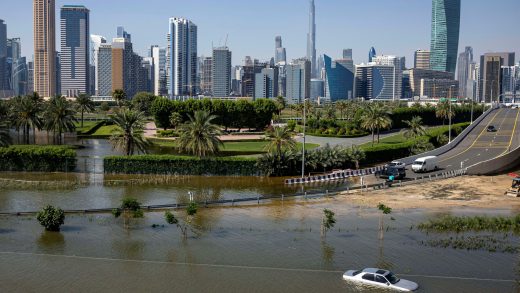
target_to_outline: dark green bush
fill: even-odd
[[[56,208],[50,205],[48,205],[38,212],[36,217],[39,223],[48,231],[52,231],[56,232],[60,230],[60,226],[64,224],[65,215],[63,210],[59,208]]]
[[[234,176],[258,176],[259,172],[255,165],[257,159],[228,157],[224,157],[201,159],[196,157],[165,155],[138,155],[134,156],[112,156],[104,158],[104,173],[135,174],[157,174],[180,175],[211,175]]]
[[[18,145],[2,148],[0,148],[0,171],[17,171],[40,172],[59,172],[74,171],[76,164],[76,151],[69,146],[48,146],[26,145]]]
[[[174,130],[162,130],[158,131],[158,137],[179,137],[179,133]]]

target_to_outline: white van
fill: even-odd
[[[412,165],[412,170],[416,173],[423,172],[427,172],[434,171],[438,169],[438,161],[436,156],[430,156],[426,157],[418,158]]]

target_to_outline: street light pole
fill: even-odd
[[[302,167],[301,165],[302,173],[302,178],[306,177],[305,176],[305,153],[306,135],[305,133],[306,129],[306,99],[304,99],[303,104],[304,104],[303,113],[303,136],[302,155]]]
[[[452,95],[452,88],[455,86],[451,85],[449,89],[450,94],[449,95],[449,111],[448,115],[449,117],[449,143],[451,143],[451,133],[452,115],[452,107],[451,103]]]

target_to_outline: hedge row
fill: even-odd
[[[363,147],[362,148],[366,156],[362,163],[365,164],[373,164],[391,161],[397,159],[404,158],[412,155],[410,149],[415,145],[415,140],[410,139],[401,143],[391,144],[385,144],[383,143],[378,145]],[[444,126],[428,131],[428,135],[418,138],[430,142],[440,134],[448,135],[449,131],[449,126]],[[469,126],[470,123],[466,122],[452,125],[452,135],[457,135],[464,129]]]
[[[175,175],[207,175],[230,176],[256,176],[260,175],[259,171],[256,165],[257,160],[253,158],[239,158],[223,157],[204,159],[193,157],[169,155],[138,155],[134,156],[110,156],[104,158],[104,172],[110,174],[152,174]]]
[[[76,166],[76,153],[74,149],[69,146],[44,146],[22,145],[0,148],[0,171],[15,171],[38,172],[62,172],[73,171]]]

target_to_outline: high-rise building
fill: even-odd
[[[376,100],[387,100],[385,101],[400,99],[396,94],[397,90],[401,91],[401,87],[397,88],[398,81],[402,83],[402,79],[396,75],[395,69],[395,65],[382,65],[372,62],[371,63],[358,65],[356,66],[355,85],[355,97],[358,98]]]
[[[154,72],[153,77],[153,89],[155,96],[163,96],[167,95],[166,80],[166,49],[155,45],[150,48],[150,55],[153,59],[153,68]]]
[[[464,52],[459,55],[458,62],[457,79],[459,82],[459,96],[463,98],[471,98],[468,94],[468,89],[471,85],[472,88],[472,83],[470,80],[470,75],[471,65],[473,62],[473,50],[470,46],[466,47]]]
[[[316,53],[316,34],[315,11],[315,5],[314,0],[310,0],[309,23],[309,28],[307,44],[307,58],[311,63],[311,70],[310,68],[312,78],[316,77],[317,72]]]
[[[272,68],[263,68],[260,73],[257,73],[255,77],[255,94],[254,99],[262,98],[273,98],[277,96],[278,90],[278,67]]]
[[[98,65],[96,68],[97,84],[98,86],[96,95],[101,96],[111,96],[112,92],[112,45],[105,43],[100,45],[98,52]]]
[[[130,43],[131,41],[131,34],[127,33],[124,28],[123,26],[118,26],[117,29],[117,38],[122,38],[127,39]]]
[[[212,65],[212,88],[213,96],[218,97],[226,97],[230,96],[231,92],[231,68],[232,54],[228,47],[220,47],[216,48],[213,48]]]
[[[28,72],[27,65],[25,57],[21,57],[16,59],[13,63],[12,70],[12,88],[14,96],[22,96],[28,94]]]
[[[458,88],[459,82],[455,80],[451,79],[421,79],[420,86],[420,97],[441,98],[456,98],[458,92]]]
[[[56,76],[56,59],[55,36],[55,0],[33,0],[34,38],[34,91],[39,93],[42,97],[50,97],[55,95],[57,83]]]
[[[285,64],[286,62],[286,49],[283,47],[282,42],[282,37],[280,36],[276,36],[275,41],[275,64],[281,64],[281,63]]]
[[[3,91],[8,89],[7,82],[8,77],[7,70],[7,27],[3,20],[0,19],[0,91]]]
[[[486,102],[497,102],[502,92],[502,66],[514,66],[515,60],[515,52],[505,52],[503,53],[487,53],[481,56],[480,65],[480,78],[481,79],[479,90],[479,99]]]
[[[99,95],[99,75],[98,77],[99,72],[97,68],[98,68],[99,64],[99,49],[102,44],[106,44],[106,38],[102,36],[98,35],[90,35],[90,36],[91,58],[90,63],[94,68],[94,92],[90,94],[97,95]]]
[[[213,94],[213,89],[212,91],[213,84],[212,80],[213,70],[213,61],[212,63],[213,58],[211,57],[204,57],[202,61],[201,80],[201,93],[206,96],[212,96]]]
[[[432,0],[432,12],[430,60],[430,68],[433,70],[450,72],[455,73],[456,68],[459,39],[461,4],[461,0]]]
[[[324,54],[324,59],[326,75],[325,86],[325,96],[332,102],[343,100],[352,99],[354,94],[354,66],[351,59],[343,59],[332,61],[330,57]]]
[[[393,80],[395,81],[393,92],[393,96],[392,100],[398,100],[402,98],[402,75],[403,69],[404,57],[400,57],[388,55],[382,55],[373,57],[372,61],[378,65],[382,65],[393,66],[394,70],[393,75],[395,76]]]
[[[59,52],[55,52],[55,83],[56,95],[60,95],[62,94],[61,81],[61,53]]]
[[[414,68],[419,69],[426,69],[426,70],[430,69],[430,51],[428,50],[416,50],[414,53]]]
[[[454,80],[454,74],[450,72],[437,71],[433,70],[413,68],[409,70],[409,78],[411,93],[413,97],[421,97],[421,82],[423,79],[432,80]],[[432,84],[436,84],[433,81]],[[438,97],[437,95],[433,95],[436,97]]]
[[[90,12],[85,6],[79,5],[64,5],[61,9],[61,80],[62,94],[68,97],[74,97],[80,94],[86,94],[90,92],[89,82],[90,80],[90,62],[89,58],[90,30],[90,23],[89,16]]]
[[[297,59],[291,63],[286,66],[286,97],[289,103],[302,103],[305,99],[310,98],[310,91],[311,69],[311,64],[309,60],[305,59]]]
[[[350,49],[344,49],[343,52],[343,59],[352,60],[353,58],[353,54],[351,53],[353,53],[352,49],[348,48]]]
[[[27,63],[27,94],[32,94],[34,91],[34,62],[31,61]]]
[[[368,57],[368,61],[369,63],[373,61],[373,58],[377,55],[376,52],[375,48],[373,47],[371,47],[369,51]]]
[[[21,42],[20,38],[9,38],[11,39],[7,39],[7,57],[12,59],[15,60],[21,57]]]
[[[197,77],[197,26],[189,20],[182,18],[169,18],[169,39],[168,50],[169,62],[167,71],[169,88],[167,93],[171,96],[183,96],[196,94],[198,92]]]
[[[520,65],[518,64],[512,66],[502,66],[502,90],[504,101],[509,102],[517,102],[516,100],[520,95]]]
[[[310,98],[312,101],[316,101],[321,97],[325,97],[325,85],[324,80],[320,79],[311,79],[311,84],[310,89],[311,93],[310,94]]]
[[[245,63],[242,67],[241,91],[242,96],[247,97],[254,97],[255,93],[255,87],[256,81],[255,83],[256,74],[261,72],[262,69],[267,67],[269,65],[266,63],[260,63],[257,59],[253,60],[248,56],[246,56]]]

